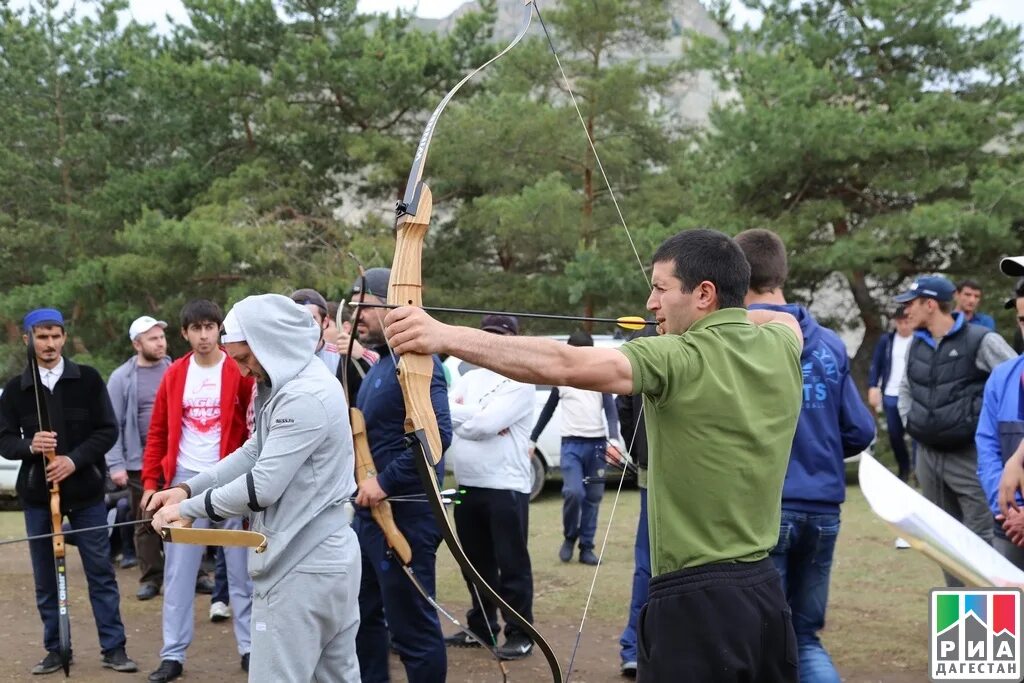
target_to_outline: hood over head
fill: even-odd
[[[304,368],[314,359],[314,353],[320,338],[320,331],[308,310],[284,296],[276,294],[261,294],[247,297],[234,305],[225,317],[225,333],[223,339],[224,343],[245,341],[268,376],[272,395]]]

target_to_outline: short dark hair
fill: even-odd
[[[959,294],[964,288],[969,288],[977,290],[982,292],[982,287],[980,283],[973,279],[962,279],[956,286],[956,290]]]
[[[207,322],[211,322],[219,326],[223,321],[223,315],[220,307],[215,303],[207,299],[194,299],[187,302],[182,308],[180,314],[180,322],[182,330],[187,330],[191,325]]]
[[[703,281],[708,281],[716,286],[719,308],[743,307],[750,281],[750,266],[741,249],[733,239],[721,232],[704,228],[697,228],[682,231],[667,239],[659,246],[652,259],[652,263],[673,262],[675,276],[682,281],[684,291],[690,292]]]
[[[329,301],[327,304],[327,317],[331,319],[331,320],[335,320],[337,317],[339,309],[339,302]]]
[[[764,294],[783,287],[788,277],[788,263],[785,245],[780,237],[775,233],[766,229],[754,228],[740,233],[734,238],[750,265],[750,289],[760,294]]]

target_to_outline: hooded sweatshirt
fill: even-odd
[[[284,296],[268,294],[247,297],[232,308],[246,342],[269,378],[258,384],[254,435],[242,447],[205,472],[187,481],[194,496],[181,504],[181,515],[193,518],[225,518],[248,514],[251,529],[267,536],[267,550],[260,554],[249,552],[248,567],[258,594],[269,590],[298,564],[306,572],[331,573],[345,569],[346,559],[338,554],[339,544],[330,539],[347,525],[351,518],[345,502],[355,491],[353,446],[346,405],[340,384],[314,353],[320,334],[308,311]]]
[[[789,304],[781,305],[753,304],[749,309],[764,309],[789,313],[799,321],[804,340],[801,362],[803,378],[803,402],[784,484],[782,509],[812,513],[838,513],[840,504],[845,500],[845,457],[857,454],[869,446],[875,437],[874,417],[864,404],[849,372],[849,361],[843,341],[833,332],[819,325],[803,306]]]

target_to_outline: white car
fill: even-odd
[[[8,460],[0,457],[0,494],[5,495],[12,495],[15,490],[16,482],[21,463],[21,460]],[[4,392],[0,387],[0,396]]]
[[[560,462],[561,428],[560,404],[538,438],[532,465],[534,474],[533,485],[531,491],[531,500],[540,493],[547,478],[558,473]],[[477,366],[450,355],[443,361],[450,386],[457,379]],[[549,398],[551,387],[546,385],[537,385],[535,395],[534,425]],[[617,348],[626,340],[610,335],[593,335],[595,346],[605,348]],[[568,335],[553,335],[548,338],[564,342],[568,340]],[[614,471],[609,469],[609,475]]]

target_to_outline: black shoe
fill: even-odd
[[[248,673],[249,671],[250,653],[246,653],[241,656],[241,666],[242,670]]]
[[[122,557],[120,564],[120,568],[125,569],[135,568],[138,564],[137,558],[133,557]]]
[[[46,656],[32,668],[31,673],[34,675],[39,675],[52,673],[62,669],[61,655],[57,652],[48,652]],[[69,662],[69,664],[73,663],[73,657]]]
[[[122,647],[108,651],[102,658],[102,667],[109,668],[119,672],[135,672],[139,670],[137,664],[126,655],[125,649]]]
[[[204,575],[196,579],[196,593],[203,594],[212,594],[215,588],[215,581],[208,576]]]
[[[569,562],[572,557],[575,544],[575,539],[565,539],[559,551],[559,559],[563,562]]]
[[[136,598],[141,601],[149,600],[156,597],[160,592],[160,588],[154,584],[146,583],[139,586],[136,594]]]
[[[179,678],[183,672],[183,666],[180,662],[173,660],[162,660],[157,670],[148,675],[148,680],[152,683],[164,683]]]
[[[579,562],[587,565],[596,566],[600,561],[592,549],[586,548],[588,549],[581,549],[579,558]]]
[[[444,638],[445,645],[448,647],[471,648],[482,648],[481,641],[488,642],[483,639],[478,640],[464,630]]]
[[[513,634],[507,636],[503,645],[496,649],[496,653],[501,660],[516,660],[524,658],[528,656],[532,653],[533,643],[530,638],[522,634]]]
[[[622,662],[620,669],[620,673],[623,677],[635,679],[637,676],[637,662],[632,660]]]

